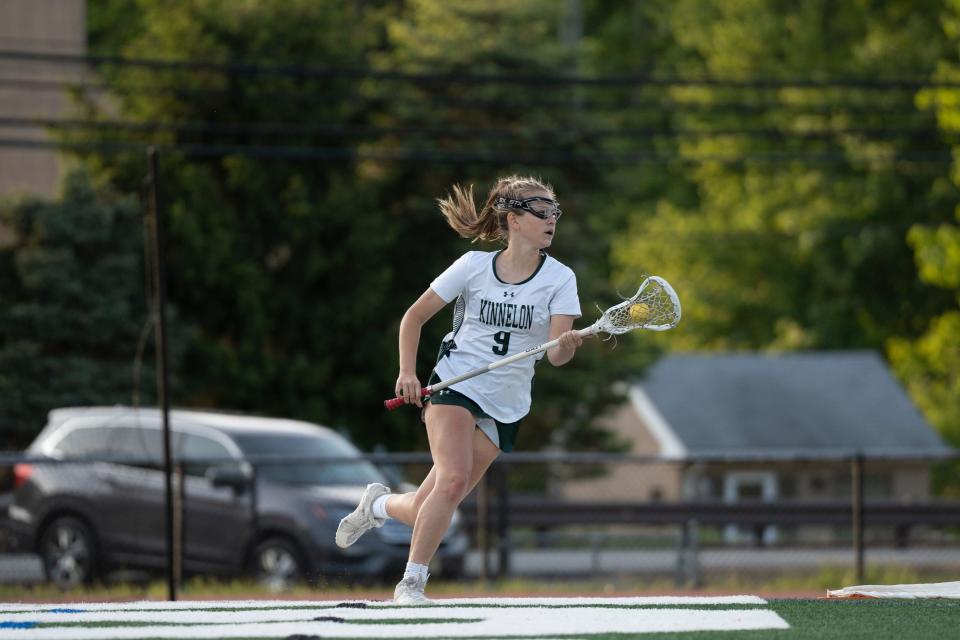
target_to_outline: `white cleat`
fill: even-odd
[[[403,579],[396,585],[394,596],[394,603],[398,605],[424,605],[434,603],[424,595],[424,591],[428,576],[421,578],[411,576]]]
[[[335,537],[336,545],[342,548],[346,548],[352,545],[369,529],[383,526],[385,519],[374,517],[372,513],[372,505],[377,498],[390,493],[390,489],[379,483],[371,483],[366,488],[356,509],[340,521]]]

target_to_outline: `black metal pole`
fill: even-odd
[[[864,580],[864,538],[863,531],[864,509],[863,501],[864,483],[864,457],[862,453],[857,453],[853,458],[851,471],[852,475],[851,481],[852,497],[852,533],[855,561],[855,573],[857,582],[862,584]]]
[[[490,577],[489,556],[488,519],[488,490],[486,477],[485,473],[480,479],[476,488],[476,513],[477,517],[476,536],[476,542],[481,558],[479,570],[481,581],[486,583]]]
[[[508,464],[497,460],[493,465],[496,472],[495,476],[497,480],[498,522],[499,563],[497,577],[501,579],[509,577],[511,570],[511,559],[510,536],[511,526],[509,512]]]
[[[157,149],[152,146],[147,149],[151,200],[154,227],[153,240],[154,244],[153,259],[155,299],[153,307],[156,347],[158,404],[161,409],[164,447],[166,548],[167,563],[168,601],[177,601],[177,585],[174,558],[174,519],[173,472],[169,418],[167,351],[165,314],[166,292],[164,239],[158,164],[159,156]]]

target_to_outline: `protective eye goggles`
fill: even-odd
[[[559,203],[551,199],[539,196],[535,196],[518,200],[499,196],[495,202],[495,206],[500,207],[506,207],[520,209],[530,213],[540,219],[545,220],[552,216],[558,221],[562,214]],[[529,204],[533,202],[542,202],[547,203],[548,207],[535,208]]]

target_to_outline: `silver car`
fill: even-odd
[[[276,589],[295,583],[397,577],[406,562],[411,529],[392,519],[344,551],[333,543],[338,520],[354,509],[368,482],[390,483],[383,471],[367,461],[323,462],[314,458],[333,457],[349,458],[361,455],[356,447],[332,429],[300,421],[191,410],[173,410],[170,414],[172,453],[178,468],[178,516],[184,574],[251,575]],[[158,570],[166,566],[165,492],[161,419],[159,410],[122,407],[87,407],[52,410],[48,424],[27,450],[34,457],[85,462],[17,464],[14,470],[14,490],[6,520],[18,548],[40,554],[48,580],[65,587],[89,582],[116,568]],[[461,571],[468,542],[457,515],[437,554],[437,572],[455,578]]]

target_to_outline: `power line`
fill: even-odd
[[[677,153],[653,152],[613,153],[533,152],[529,150],[502,152],[460,151],[436,149],[384,148],[377,149],[345,147],[181,143],[151,145],[163,151],[198,158],[237,155],[252,157],[297,160],[372,160],[394,162],[431,162],[447,164],[484,164],[536,166],[592,165],[675,164],[696,165],[710,163],[729,165],[801,163],[816,164],[844,164],[857,165],[873,163],[887,167],[903,165],[925,165],[948,166],[954,161],[951,152],[946,150],[912,150],[899,152],[892,156],[868,155],[853,157],[843,151],[780,151],[727,154],[708,154],[692,155]],[[147,143],[111,141],[68,142],[0,137],[0,147],[31,149],[53,149],[65,151],[111,153],[142,152]]]
[[[880,102],[856,103],[804,104],[752,100],[743,102],[721,101],[688,101],[669,98],[646,99],[633,96],[622,100],[584,98],[575,108],[569,100],[537,97],[536,108],[598,113],[606,111],[617,113],[629,109],[631,116],[674,114],[678,113],[702,115],[737,114],[766,114],[774,111],[778,113],[829,116],[852,114],[895,115],[917,116],[924,113],[913,104],[912,100],[898,104],[888,104]],[[114,96],[174,96],[184,98],[234,98],[236,93],[228,90],[158,84],[154,86],[136,85],[110,85],[69,80],[0,79],[0,86],[21,91],[61,93],[65,91],[108,93]],[[338,104],[366,108],[388,103],[392,107],[422,106],[484,110],[503,108],[530,108],[531,100],[526,97],[510,94],[494,98],[432,94],[428,96],[400,95],[396,93],[379,95],[371,93],[346,93],[338,96]],[[274,99],[284,104],[315,103],[318,94],[328,93],[302,86],[289,90],[278,89],[271,94]]]
[[[415,126],[383,126],[344,124],[278,123],[262,122],[230,122],[224,123],[191,121],[173,122],[69,119],[0,116],[0,126],[14,128],[40,128],[120,131],[137,133],[168,132],[184,134],[191,133],[285,135],[313,135],[331,137],[421,136],[435,138],[522,137],[576,139],[681,137],[724,137],[733,136],[757,138],[822,140],[840,136],[853,136],[885,139],[912,136],[940,139],[942,133],[935,128],[847,127],[799,131],[774,127],[754,128],[745,127],[723,128],[626,127],[599,129],[583,129],[569,128],[559,131],[555,128],[513,127]]]
[[[828,89],[826,88],[913,91],[925,88],[960,88],[960,82],[940,81],[927,78],[882,78],[866,77],[818,78],[783,78],[761,77],[747,78],[691,77],[642,74],[590,76],[567,74],[486,74],[455,72],[440,73],[389,71],[356,67],[325,67],[272,63],[229,63],[207,60],[177,60],[50,52],[35,52],[0,49],[0,59],[98,66],[136,67],[160,71],[212,72],[232,76],[279,76],[303,79],[308,78],[324,79],[339,78],[355,80],[367,79],[434,84],[498,84],[546,87],[566,87],[571,85],[612,87],[621,86],[691,87],[695,86],[764,89],[801,88]]]

